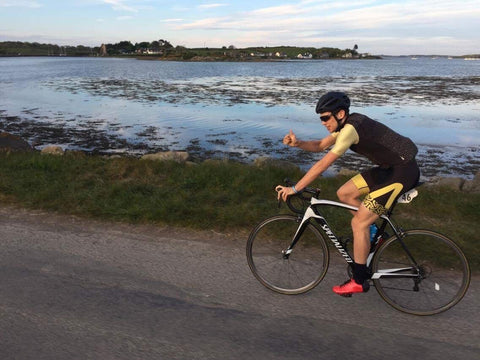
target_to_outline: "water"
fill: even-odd
[[[245,161],[264,155],[292,160],[307,167],[321,156],[283,147],[280,140],[291,129],[302,139],[318,139],[328,134],[319,121],[314,109],[317,97],[328,90],[344,90],[352,97],[352,112],[360,112],[383,122],[416,142],[420,149],[419,159],[425,176],[458,175],[471,179],[478,169],[480,161],[480,61],[465,61],[461,59],[397,58],[363,61],[294,61],[247,63],[212,62],[204,63],[145,61],[129,59],[77,58],[45,58],[0,58],[0,129],[21,135],[39,148],[51,144],[58,144],[70,149],[94,150],[102,152],[125,152],[137,154],[162,150],[187,150],[195,157],[230,158]],[[349,153],[338,165],[358,169],[369,165],[361,159]]]

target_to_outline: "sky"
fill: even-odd
[[[126,40],[132,43],[165,39],[175,46],[198,47],[219,47],[232,45],[238,48],[254,46],[294,46],[352,48],[358,44],[358,52],[379,55],[463,55],[480,53],[480,0],[447,1],[443,0],[399,0],[395,1],[367,0],[334,1],[330,0],[173,0],[0,0],[0,41],[22,41],[68,45],[99,46],[103,43],[115,43]]]

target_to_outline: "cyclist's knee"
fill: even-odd
[[[352,217],[351,223],[352,229],[357,230],[366,229],[370,224],[367,220],[359,216],[358,217],[358,213]]]
[[[337,197],[338,197],[340,201],[350,204],[353,201],[357,201],[359,196],[361,195],[356,187],[353,183],[352,181],[348,181],[348,182],[341,186],[337,191]]]
[[[358,210],[354,215],[351,221],[352,230],[353,229],[364,229],[368,228],[371,224],[377,220],[379,216],[373,212],[372,212],[362,205],[361,205]]]

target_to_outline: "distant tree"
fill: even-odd
[[[166,40],[161,39],[157,42],[159,42],[161,48],[165,49],[169,49],[173,48],[173,45],[169,42]]]
[[[358,54],[357,49],[358,51],[358,46],[356,43],[353,48],[352,55],[356,55]]]
[[[175,52],[178,54],[183,54],[187,52],[187,48],[184,46],[179,45],[175,47]]]
[[[114,55],[123,54],[133,53],[135,49],[135,46],[129,41],[121,41],[121,42],[114,44],[106,44],[107,53],[110,55]]]
[[[119,52],[124,53],[130,53],[134,52],[135,47],[134,46],[130,41],[122,41],[117,44]]]
[[[136,43],[135,46],[135,50],[146,49],[150,47],[150,43],[148,42],[139,42],[141,43]]]

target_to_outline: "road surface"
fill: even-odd
[[[194,233],[180,229],[107,223],[0,206],[0,359],[103,359],[338,359],[480,359],[480,325],[479,276],[474,277],[467,296],[455,307],[445,313],[429,317],[418,317],[401,313],[386,304],[373,289],[368,293],[346,298],[331,293],[331,286],[345,280],[345,264],[335,261],[340,255],[333,254],[329,273],[319,286],[307,294],[294,296],[280,295],[267,290],[254,279],[246,263],[245,250],[246,234],[221,234],[210,231]]]

